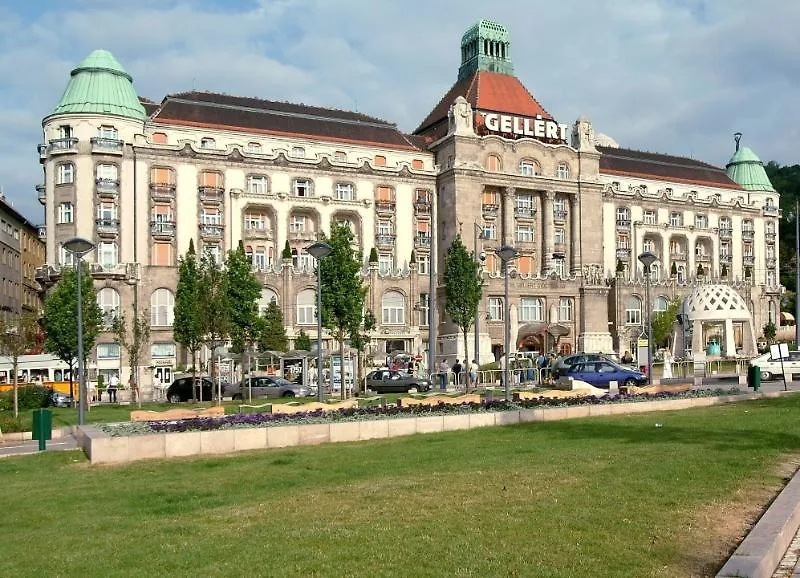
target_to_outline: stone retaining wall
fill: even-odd
[[[234,429],[112,437],[93,425],[79,426],[76,432],[76,438],[92,464],[110,464],[131,462],[140,460],[188,456],[225,454],[240,451],[340,442],[350,442],[412,435],[541,421],[676,410],[778,396],[784,392],[724,396],[564,407],[523,409],[512,411],[365,420],[360,421]]]

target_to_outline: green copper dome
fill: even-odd
[[[111,53],[105,50],[95,50],[72,71],[70,80],[53,114],[89,113],[121,116],[144,121],[146,114],[133,87],[133,80]]]
[[[773,187],[760,160],[750,148],[744,147],[739,148],[737,140],[737,149],[726,166],[726,175],[746,190],[755,191],[761,191],[776,192]]]

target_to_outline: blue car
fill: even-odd
[[[586,382],[595,387],[608,390],[610,381],[616,381],[618,385],[628,387],[636,385],[646,385],[647,381],[647,377],[639,371],[613,363],[609,361],[592,361],[572,365],[567,372],[568,377]]]

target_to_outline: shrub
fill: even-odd
[[[20,432],[24,431],[22,422],[20,418],[14,418],[13,415],[0,415],[0,431],[5,433]]]
[[[25,386],[18,389],[18,406],[20,411],[36,409],[46,407],[50,404],[50,397],[51,389],[37,386]],[[9,394],[13,396],[13,392]]]

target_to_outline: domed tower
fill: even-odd
[[[97,249],[85,258],[90,262],[96,262],[108,276],[118,272],[122,263],[134,261],[132,254],[133,238],[133,167],[130,148],[136,134],[141,134],[147,114],[134,89],[132,78],[109,51],[95,50],[72,71],[64,93],[52,112],[42,120],[44,143],[39,146],[40,161],[43,166],[45,183],[38,187],[40,201],[45,205],[46,241],[46,262],[51,265],[67,265],[72,263],[72,256],[61,245],[68,239],[78,235],[95,243]]]

